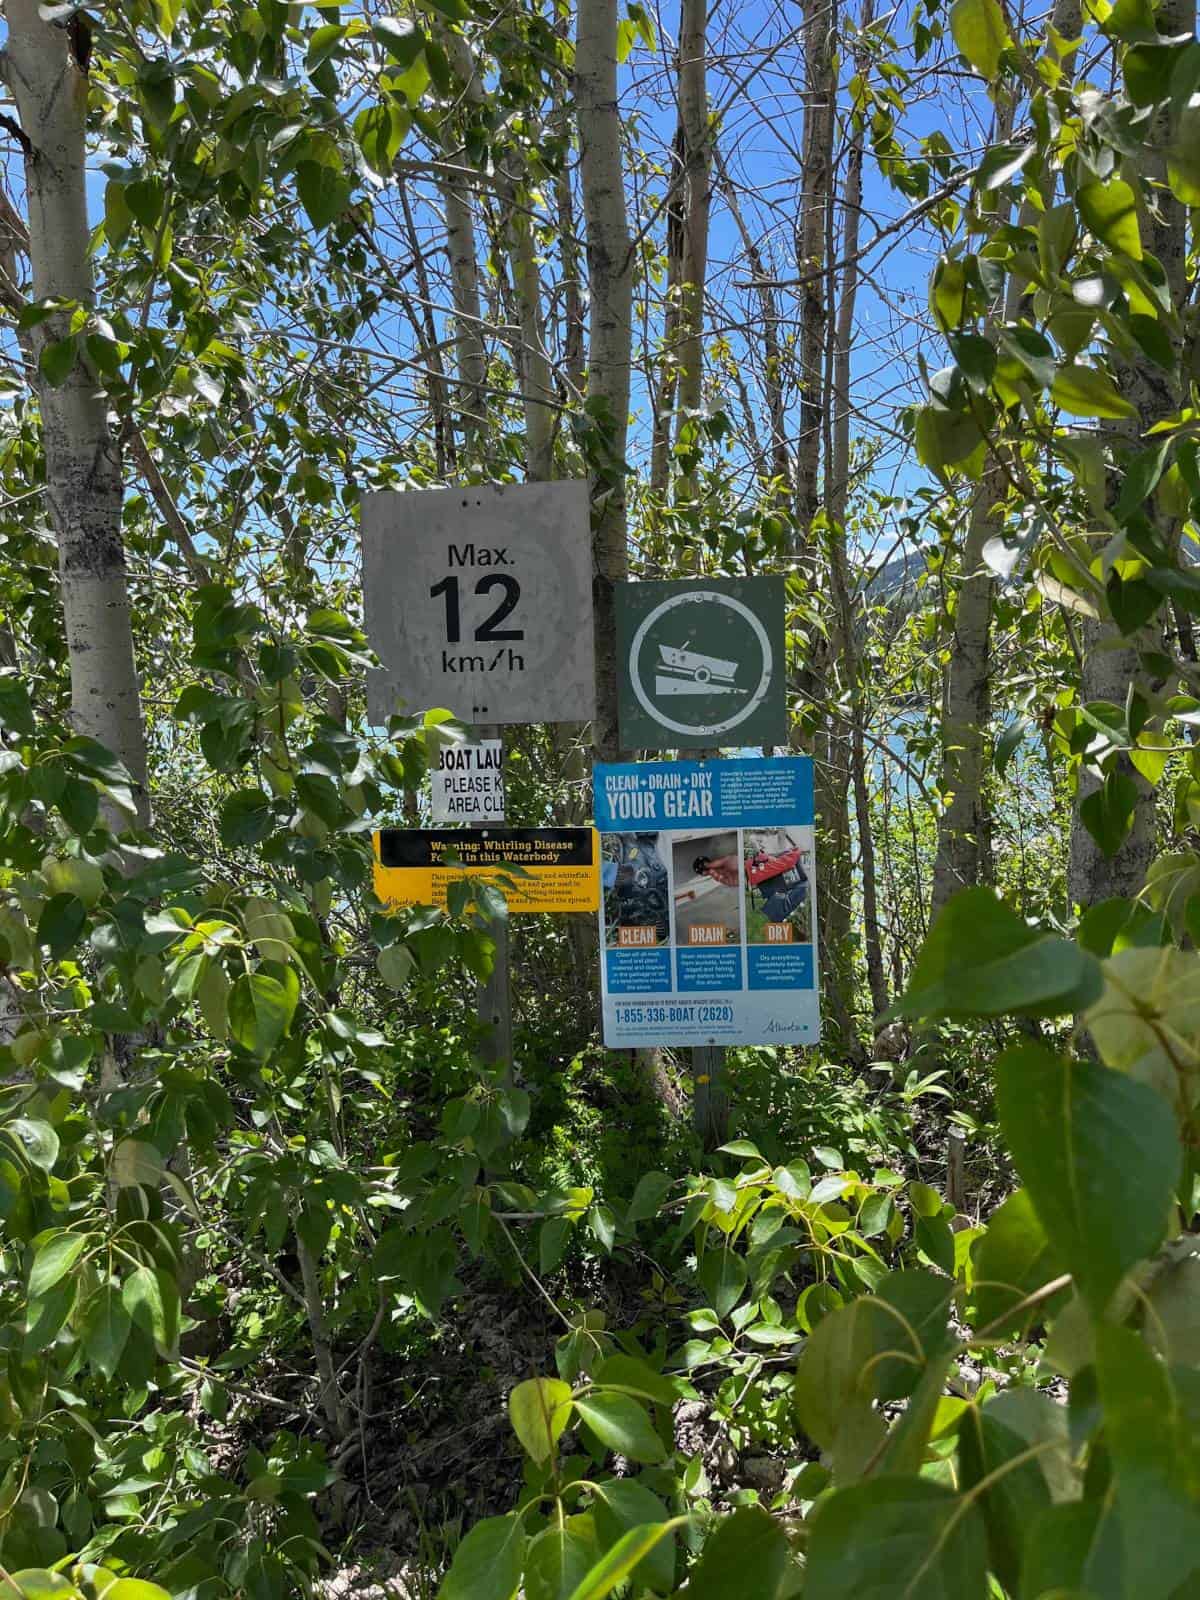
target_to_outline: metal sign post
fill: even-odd
[[[507,1065],[506,1083],[510,1078],[513,1059],[513,1025],[510,974],[510,926],[506,918],[493,922],[490,932],[495,944],[493,968],[488,977],[478,982],[476,994],[476,1018],[484,1030],[479,1049],[480,1059],[488,1066]],[[498,740],[500,728],[486,726],[478,730],[481,743]],[[489,823],[485,820],[471,824],[473,828],[486,829]]]

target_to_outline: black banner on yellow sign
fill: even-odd
[[[489,828],[468,830],[383,830],[374,835],[374,886],[377,897],[386,904],[446,906],[448,886],[469,874],[499,883],[512,913],[594,912],[598,909],[600,876],[598,837],[594,829],[523,829]]]

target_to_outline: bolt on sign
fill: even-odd
[[[437,764],[431,771],[432,816],[435,824],[458,822],[503,822],[505,802],[503,766],[503,744],[501,740],[484,740],[476,742],[441,747]]]
[[[383,666],[368,675],[368,708],[373,723],[381,725],[398,710],[445,706],[467,724],[510,724],[588,720],[594,713],[594,656],[589,501],[587,483],[573,481],[367,494],[362,504],[365,631]]]
[[[816,935],[813,768],[810,757],[604,765],[594,767],[595,817],[601,836],[603,894],[600,917],[604,1042],[614,1048],[667,1045],[813,1044],[820,1035]]]
[[[595,912],[599,905],[599,841],[594,828],[551,828],[543,829],[482,828],[469,830],[382,830],[374,834],[374,887],[377,898],[387,906],[428,905],[446,908],[448,888],[468,875],[499,886],[512,913]]]
[[[785,665],[785,584],[781,576],[742,579],[710,579],[622,584],[615,589],[620,740],[628,748],[673,749],[784,743],[787,736]]]

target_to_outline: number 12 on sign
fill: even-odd
[[[489,617],[475,628],[473,637],[476,642],[494,642],[523,640],[526,636],[523,628],[503,629],[498,626],[510,617],[520,600],[521,590],[518,581],[509,575],[495,573],[479,579],[474,586],[474,593],[481,596],[500,588],[504,592],[499,604]],[[456,575],[450,575],[430,588],[430,597],[435,599],[444,595],[446,614],[446,635],[448,643],[460,643],[462,638],[461,623],[460,580]]]

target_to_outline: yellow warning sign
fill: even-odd
[[[468,830],[382,830],[374,835],[374,886],[377,897],[387,905],[446,905],[448,887],[468,875],[499,884],[511,913],[595,912],[599,906],[600,880],[598,837],[594,829],[524,829],[486,828]]]

